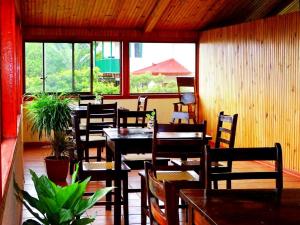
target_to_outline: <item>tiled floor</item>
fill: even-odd
[[[31,193],[35,193],[34,189],[29,171],[30,168],[35,171],[39,175],[46,174],[44,164],[43,158],[48,155],[49,155],[50,151],[49,147],[45,146],[46,147],[25,148],[24,152],[25,186],[25,190]],[[96,206],[91,209],[87,211],[87,215],[95,217],[94,225],[109,225],[113,224],[113,211],[106,211],[104,206]],[[129,196],[129,224],[140,224],[140,193],[130,193]],[[271,181],[262,180],[260,181],[253,181],[233,182],[233,188],[273,188],[275,184]],[[240,170],[238,171],[253,169],[261,170],[262,168],[267,169],[272,169],[265,165],[251,162],[240,164],[233,164],[234,170]],[[300,188],[300,177],[284,174],[284,188]],[[130,188],[134,187],[138,187],[140,182],[137,170],[130,173],[129,182]],[[89,190],[92,191],[97,188],[101,187],[101,184],[92,182],[89,186]],[[33,217],[25,208],[23,211],[23,220]],[[183,225],[185,220],[186,219],[181,218]],[[220,186],[222,187],[222,183]],[[184,215],[185,213],[181,214]]]

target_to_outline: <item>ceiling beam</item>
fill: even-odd
[[[281,2],[276,5],[265,17],[269,17],[277,15],[279,13],[291,4],[293,4],[293,2],[296,2],[300,0],[281,0]]]
[[[163,14],[165,10],[168,6],[171,1],[172,0],[158,0],[158,1],[150,15],[147,20],[145,24],[144,31],[147,32],[151,32]]]

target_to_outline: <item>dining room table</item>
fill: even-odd
[[[248,225],[300,225],[300,218],[299,214],[300,210],[300,189],[284,189],[280,190],[274,189],[225,189],[221,190],[199,189],[182,189],[180,192],[180,197],[188,204],[188,224],[199,225],[235,225],[239,224]]]
[[[106,137],[106,160],[110,161],[114,160],[115,166],[115,170],[121,170],[121,159],[123,154],[134,153],[152,153],[152,147],[153,129],[145,128],[131,127],[126,128],[108,128],[102,129]],[[157,134],[159,138],[174,139],[196,139],[203,138],[202,132],[191,132],[187,133],[183,132],[162,132],[161,134]],[[121,204],[114,204],[114,224],[120,224],[120,217],[118,216],[121,212]],[[120,188],[115,188],[115,201],[121,201],[121,192]],[[113,186],[120,187],[121,181],[116,179]],[[206,141],[211,140],[211,136],[206,134]]]

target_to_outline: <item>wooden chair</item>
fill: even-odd
[[[89,103],[87,106],[86,129],[86,135],[81,137],[82,142],[85,143],[85,161],[89,161],[90,156],[89,155],[89,148],[97,147],[97,161],[101,161],[101,150],[99,153],[99,149],[105,147],[106,142],[106,138],[103,134],[103,128],[116,127],[117,113],[117,103],[105,104],[93,104]]]
[[[216,137],[214,145],[215,148],[221,148],[219,147],[225,148],[225,147],[229,148],[233,148],[235,143],[236,130],[237,124],[238,114],[230,115],[225,115],[223,111],[222,110],[219,114],[216,132]],[[228,172],[232,171],[232,163],[229,159],[229,161],[227,161],[225,165],[218,162],[213,163],[213,167],[218,167],[218,171]],[[195,169],[199,171],[198,167],[200,167],[200,161],[198,160],[182,161],[177,160],[173,160],[172,162],[179,165],[196,165],[194,166],[198,169]],[[228,189],[232,188],[231,187],[231,182],[229,179],[226,183]],[[218,189],[218,183],[216,180],[214,183],[214,187]]]
[[[107,161],[96,162],[86,161],[84,156],[84,152],[86,147],[86,143],[81,139],[81,135],[79,127],[79,121],[75,115],[72,119],[72,124],[76,134],[74,134],[77,151],[79,166],[79,171],[78,173],[80,181],[90,176],[92,181],[100,181],[105,180],[110,187],[112,183],[115,179],[121,179],[122,187],[115,187],[123,189],[122,196],[123,194],[122,200],[118,201],[111,201],[111,194],[107,194],[106,201],[101,201],[96,203],[96,205],[106,205],[107,209],[111,209],[111,205],[118,204],[115,202],[119,202],[123,205],[124,215],[124,224],[129,224],[128,211],[128,172],[130,172],[130,168],[124,163],[122,163],[121,172],[116,173],[114,169],[114,162],[105,162]],[[86,195],[93,194],[87,192]]]
[[[207,145],[205,149],[204,160],[205,160],[203,173],[202,175],[205,181],[205,188],[211,189],[211,184],[213,181],[230,180],[259,179],[274,179],[276,182],[276,189],[281,190],[283,187],[282,160],[282,154],[281,145],[277,142],[274,147],[245,148],[214,149],[212,149]],[[218,162],[219,161],[275,161],[275,170],[270,172],[271,171],[257,171],[257,170],[249,172],[233,172],[231,171],[225,172],[221,170],[219,171],[213,166],[214,162]]]
[[[148,96],[139,96],[138,98],[137,107],[137,111],[145,111],[147,110]],[[136,117],[136,123],[139,123],[140,121],[138,120],[142,120],[141,121],[141,123],[145,123],[145,117]]]
[[[198,174],[193,171],[194,167],[184,165],[180,166],[176,165],[160,165],[157,160],[158,157],[171,158],[179,158],[186,159],[190,157],[203,157],[203,149],[206,142],[205,138],[206,134],[206,121],[200,124],[159,124],[155,120],[152,147],[152,164],[156,171],[157,178],[160,182],[164,180],[171,181],[179,181],[183,184],[180,188],[186,188],[201,187],[201,183]],[[142,224],[146,224],[146,217],[149,213],[147,204],[146,195],[147,191],[146,187],[145,174],[140,172],[141,182],[141,220]],[[179,133],[179,135],[181,131],[186,134],[190,132],[197,133],[197,135],[192,138],[175,138],[163,138],[163,133],[167,133],[170,137]],[[179,195],[179,189],[178,189],[172,194],[177,198]],[[178,213],[178,204],[174,206],[177,213]],[[199,138],[198,134],[203,138]]]
[[[146,115],[152,113],[152,111],[133,111],[121,109],[118,109],[118,128],[136,127],[140,127],[142,128],[147,126],[146,121]],[[144,167],[144,162],[147,161],[151,161],[152,159],[152,153],[146,153],[140,154],[130,153],[122,156],[122,160],[132,169],[143,169]],[[161,158],[160,157],[159,162],[163,164],[168,164],[168,159]],[[156,111],[155,108],[153,111],[154,111],[156,115]],[[135,191],[140,191],[140,189],[139,189]]]
[[[148,194],[147,194],[149,205],[149,210],[150,224],[171,225],[179,225],[179,219],[177,209],[177,205],[179,204],[178,200],[178,196],[174,196],[178,194],[178,190],[183,186],[184,188],[187,184],[187,183],[175,181],[161,181],[157,179],[155,169],[151,163],[145,162],[146,186],[147,186]],[[164,210],[162,210],[162,206],[158,204],[160,200],[163,204]]]
[[[78,97],[78,105],[81,106],[87,106],[89,102],[90,103],[94,103],[96,98],[96,96],[94,95],[83,95],[79,94]]]
[[[175,103],[173,103],[174,105],[174,109],[172,117],[172,121],[174,124],[177,119],[180,124],[182,120],[186,120],[188,124],[189,122],[190,124],[190,119],[192,119],[194,124],[198,123],[197,122],[196,117],[196,106],[197,104],[195,92],[195,88],[194,77],[176,77],[179,97],[179,102]],[[187,89],[193,89],[191,90],[185,90]]]

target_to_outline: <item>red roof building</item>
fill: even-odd
[[[192,73],[191,72],[178,62],[174,59],[173,58],[168,60],[167,60],[138,70],[135,71],[131,74],[137,75],[147,73],[147,72],[152,74],[153,75],[157,75],[162,74],[168,76],[186,75],[190,75]]]

